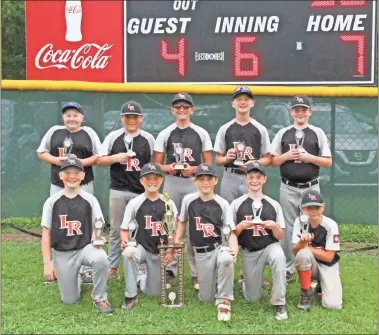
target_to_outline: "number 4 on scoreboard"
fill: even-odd
[[[160,42],[160,54],[163,59],[169,61],[173,61],[177,62],[177,72],[180,76],[185,77],[186,71],[186,60],[185,55],[186,47],[185,38],[180,38],[177,43],[177,50],[174,52],[169,52],[168,49],[168,44],[166,41],[162,40]]]

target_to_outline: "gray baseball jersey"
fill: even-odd
[[[75,154],[78,158],[83,159],[87,158],[99,153],[101,144],[98,136],[92,128],[86,126],[82,127],[77,132],[69,132],[65,126],[56,125],[50,128],[43,138],[37,150],[38,153],[48,152],[53,156],[58,157],[63,155],[64,146],[63,143],[66,138],[71,138],[73,144],[71,148],[71,154]],[[52,164],[51,169],[51,182],[52,184],[63,188],[63,183],[59,177],[60,167]],[[81,183],[82,185],[87,184],[93,180],[94,178],[92,166],[84,166],[85,178]]]

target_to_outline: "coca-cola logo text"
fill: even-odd
[[[108,61],[111,56],[109,55],[104,55],[106,51],[110,50],[113,45],[105,44],[101,46],[94,43],[87,43],[75,50],[59,50],[54,51],[54,46],[50,43],[42,47],[37,54],[35,58],[35,66],[39,69],[55,68],[62,69],[84,69],[88,68],[95,69],[103,69],[108,65]],[[89,54],[91,50],[97,50],[95,54]]]
[[[72,14],[81,13],[82,11],[82,7],[77,5],[75,6],[68,7],[67,6],[66,11],[68,14]]]

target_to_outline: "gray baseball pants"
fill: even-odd
[[[322,297],[321,301],[324,308],[331,309],[342,309],[342,288],[340,276],[339,271],[339,264],[337,263],[331,266],[326,265],[318,262],[313,255],[309,248],[303,248],[296,254],[295,263],[295,268],[299,270],[305,270],[312,269],[312,279],[317,280],[320,282],[322,293]]]
[[[287,185],[281,181],[280,192],[280,204],[282,208],[284,218],[286,227],[284,230],[285,235],[282,243],[282,247],[284,251],[286,258],[286,271],[292,274],[294,271],[293,267],[295,261],[295,257],[292,251],[292,238],[294,223],[296,219],[300,214],[300,210],[301,198],[304,192],[310,189],[320,192],[319,184],[314,185],[309,188],[304,188],[300,189],[292,186]]]
[[[139,195],[128,191],[122,191],[110,189],[109,202],[109,213],[110,223],[109,244],[108,250],[109,268],[118,268],[119,266],[121,252],[120,239],[120,227],[123,220],[125,209],[129,201]]]
[[[108,262],[106,252],[101,248],[95,248],[92,244],[88,244],[83,248],[79,250],[67,251],[59,251],[53,250],[53,264],[57,279],[62,301],[66,304],[74,304],[79,300],[81,291],[79,276],[79,271],[81,266],[84,265],[92,268],[93,289],[91,295],[92,300],[96,302],[107,300],[107,284]]]
[[[93,195],[94,194],[94,190],[93,181],[90,181],[89,183],[82,185],[80,185],[80,188],[85,191]],[[50,196],[51,196],[56,193],[63,190],[63,187],[62,187],[55,185],[51,184],[50,189]]]
[[[175,204],[179,213],[180,213],[181,209],[182,201],[185,195],[192,193],[197,192],[197,189],[195,184],[191,178],[182,178],[170,175],[166,175],[164,185],[164,191],[166,191]],[[192,251],[192,247],[190,243],[189,238],[187,238],[187,244],[186,242],[187,252],[187,257],[190,268],[192,278],[197,278],[197,273],[195,261]],[[174,259],[165,269],[172,271],[176,275],[177,261]],[[188,231],[188,226],[187,229],[187,236],[189,236]]]
[[[286,275],[285,256],[283,251],[279,242],[271,244],[263,249],[255,252],[251,252],[241,249],[242,255],[242,268],[244,280],[242,287],[243,287],[243,294],[246,300],[253,301],[259,300],[262,295],[262,279],[265,267],[267,265],[271,266],[273,283],[270,302],[273,305],[285,305],[286,301],[285,299],[286,289]]]
[[[216,305],[218,305],[222,299],[234,300],[233,290],[234,286],[234,268],[235,258],[227,251],[221,251],[219,247],[214,250],[209,252],[201,253],[195,251],[195,258],[197,266],[198,279],[199,283],[199,291],[198,296],[201,301],[206,302],[212,302],[216,300]],[[216,273],[218,269],[217,289],[218,289],[216,294]]]
[[[146,269],[147,275],[146,280],[146,284],[143,289],[141,289],[143,293],[148,295],[159,296],[161,291],[160,258],[159,254],[154,254],[146,251],[143,246],[139,244],[136,249],[135,254],[129,258],[123,254],[124,273],[125,281],[125,297],[131,298],[136,296],[138,291],[137,286],[137,281],[139,273],[139,269],[146,263]]]
[[[93,195],[94,194],[94,190],[93,181],[91,181],[87,184],[81,185],[80,188],[85,191]],[[56,193],[62,191],[64,188],[51,184],[50,189],[50,196],[51,196]],[[91,274],[92,270],[91,267],[87,266],[83,266],[83,272],[90,274]]]
[[[224,172],[221,183],[220,190],[220,196],[225,199],[230,203],[234,200],[243,195],[247,193],[248,188],[246,182],[246,175],[237,174],[224,170]]]

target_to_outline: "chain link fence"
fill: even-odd
[[[144,111],[143,129],[155,135],[175,120],[169,110],[172,96],[167,94],[143,94],[35,91],[3,91],[2,100],[2,145],[1,149],[2,161],[2,217],[22,216],[28,217],[41,215],[43,204],[49,193],[50,167],[38,160],[36,150],[44,134],[51,126],[62,123],[60,109],[66,101],[77,101],[83,105],[85,116],[85,125],[92,127],[98,134],[102,141],[109,132],[121,127],[119,113],[121,105],[128,100],[135,100],[142,104]],[[333,156],[333,168],[321,170],[320,176],[322,193],[326,201],[326,214],[339,222],[378,224],[378,99],[362,98],[328,98],[318,97],[313,99],[313,112],[310,123],[323,129],[329,140]],[[208,130],[213,142],[219,128],[234,117],[230,96],[216,95],[198,95],[194,97],[196,110],[192,122]],[[267,127],[271,141],[280,128],[293,124],[288,109],[290,98],[259,96],[252,111],[252,116]],[[105,215],[108,215],[109,175],[109,168],[95,167],[95,195],[99,200]],[[279,168],[269,168],[269,179],[264,191],[275,199],[279,199]],[[218,167],[218,174],[222,176],[222,169]]]

